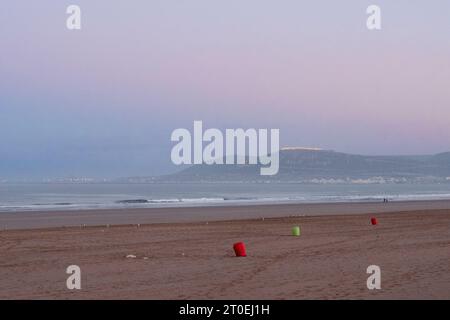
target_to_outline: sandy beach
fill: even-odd
[[[363,210],[368,204],[311,205],[297,206],[290,205],[225,208],[221,207],[201,208],[198,219],[203,221],[157,223],[130,225],[37,228],[18,230],[1,230],[0,235],[0,299],[326,299],[450,299],[450,209],[432,209],[449,204],[445,202],[414,203],[389,204],[382,214],[381,206],[368,213]],[[70,290],[66,288],[66,267],[74,264],[81,268],[82,290]],[[369,265],[378,265],[381,269],[381,290],[368,290],[366,284],[367,276],[366,270]],[[235,258],[232,246],[237,241],[246,243],[248,257]],[[259,213],[263,217],[233,219],[242,212]],[[298,225],[302,228],[300,237],[291,236],[291,227]],[[230,212],[231,219],[219,221],[225,211]],[[201,219],[206,211],[218,219]],[[379,224],[372,227],[369,219],[377,216]],[[185,214],[185,219],[193,208],[177,209]],[[142,210],[131,210],[130,216],[142,214]],[[415,210],[393,210],[415,206]],[[345,206],[350,214],[341,214]],[[46,213],[51,216],[58,213]]]
[[[64,227],[85,225],[89,226],[139,224],[200,222],[268,218],[280,218],[292,216],[346,215],[351,214],[377,213],[424,210],[450,209],[450,200],[437,200],[435,201],[398,201],[386,203],[378,202],[319,203],[244,205],[212,206],[197,207],[147,208],[112,209],[58,211],[0,212],[0,229],[4,230],[19,229]]]

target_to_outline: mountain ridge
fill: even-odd
[[[234,181],[287,181],[310,182],[316,180],[325,180],[354,181],[371,179],[395,182],[450,182],[450,152],[445,152],[432,155],[377,155],[373,156],[353,154],[315,148],[307,148],[290,147],[280,149],[280,166],[278,174],[273,176],[260,176],[259,171],[260,165],[208,165],[204,164],[191,166],[173,174],[152,178],[158,181]]]

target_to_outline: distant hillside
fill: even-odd
[[[393,156],[369,156],[349,154],[327,150],[300,148],[285,148],[280,151],[280,164],[279,173],[274,176],[260,176],[260,165],[193,165],[174,174],[156,177],[138,177],[119,179],[120,182],[135,182],[140,183],[165,181],[170,182],[198,182],[202,181],[215,182],[236,181],[249,182],[261,182],[265,181],[280,182],[330,183],[450,183],[450,152],[433,155]]]
[[[450,152],[433,155],[403,156],[368,156],[349,154],[327,150],[294,148],[288,148],[280,150],[280,166],[279,173],[274,176],[260,176],[259,165],[194,165],[175,174],[150,179],[154,181],[212,181],[287,181],[329,183],[349,182],[360,183],[373,183],[394,182],[398,183],[409,182],[441,182],[450,183]]]

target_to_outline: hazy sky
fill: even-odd
[[[178,0],[109,1],[104,0],[40,1],[15,0],[2,3],[0,10],[0,177],[50,177],[74,175],[105,176],[151,175],[170,171],[170,132],[179,127],[191,128],[194,120],[203,120],[205,127],[232,128],[280,128],[281,145],[314,146],[346,152],[368,154],[405,154],[436,153],[450,150],[450,1],[378,1],[348,0],[344,1]],[[66,30],[66,6],[77,3],[82,9],[82,31]],[[382,31],[369,31],[366,27],[366,7],[371,4],[380,5],[382,12]]]

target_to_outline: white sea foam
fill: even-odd
[[[151,185],[124,185],[101,185],[97,186],[87,185],[65,186],[68,190],[62,190],[59,186],[45,185],[11,186],[4,189],[0,185],[0,212],[29,211],[102,209],[129,208],[178,207],[183,207],[246,204],[291,203],[318,203],[382,201],[387,198],[391,201],[432,200],[450,199],[450,184],[438,185],[398,185],[382,186],[378,185],[364,186],[325,186],[294,184],[229,184],[225,185],[215,184]]]

